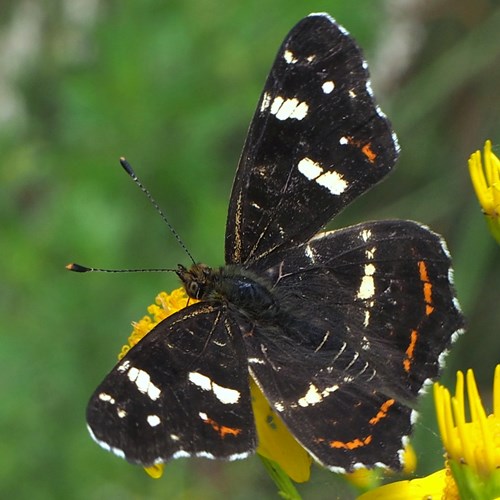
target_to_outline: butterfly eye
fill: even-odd
[[[190,296],[197,299],[199,298],[199,294],[200,290],[199,284],[195,281],[191,281],[188,286],[188,287],[187,291]]]

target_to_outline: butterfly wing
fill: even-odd
[[[325,14],[314,14],[300,21],[286,37],[273,64],[248,132],[232,190],[226,232],[226,263],[245,263],[258,260],[273,251],[286,249],[308,240],[345,206],[380,180],[392,169],[398,154],[398,145],[389,123],[374,101],[370,87],[367,66],[358,46],[346,31]]]
[[[146,466],[185,456],[232,459],[243,458],[255,450],[256,438],[250,399],[247,368],[241,361],[245,355],[239,328],[221,307],[213,307],[205,303],[199,303],[185,309],[164,320],[140,341],[116,366],[95,391],[87,407],[87,422],[92,436],[102,447],[131,462]]]
[[[331,468],[351,470],[360,464],[370,467],[382,463],[393,468],[399,468],[403,437],[411,433],[412,408],[422,387],[439,373],[442,356],[464,325],[451,282],[450,259],[442,239],[421,225],[406,221],[378,221],[321,234],[284,255],[266,271],[276,295],[284,298],[281,305],[285,312],[271,329],[265,325],[255,325],[251,335],[245,335],[251,372],[266,396],[297,439],[321,463]]]

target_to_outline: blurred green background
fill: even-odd
[[[500,360],[499,311],[499,249],[490,237],[469,182],[466,160],[489,137],[496,146],[500,143],[500,43],[500,3],[492,0],[324,1],[258,0],[239,2],[199,0],[168,1],[40,0],[2,0],[0,7],[0,171],[1,263],[0,494],[1,498],[60,499],[216,499],[276,498],[275,488],[256,457],[235,464],[183,459],[169,464],[161,481],[151,480],[143,471],[97,448],[86,432],[84,414],[88,397],[115,362],[117,353],[130,332],[130,322],[140,318],[159,290],[177,287],[176,278],[168,274],[80,275],[64,271],[68,261],[110,268],[173,267],[188,260],[151,206],[118,165],[118,157],[125,154],[163,208],[195,257],[214,266],[222,263],[225,219],[231,184],[246,130],[273,58],[285,34],[302,17],[312,11],[328,11],[357,38],[370,62],[375,93],[398,133],[403,151],[395,173],[338,217],[331,227],[387,217],[420,220],[445,236],[454,257],[456,284],[470,330],[454,347],[443,380],[450,384],[455,369],[475,368],[485,399],[489,401],[494,365]],[[421,475],[434,470],[442,463],[430,398],[421,403],[424,415],[417,425],[416,445]],[[351,498],[354,493],[332,473],[315,468],[310,483],[298,487],[306,499]]]

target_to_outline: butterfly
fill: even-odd
[[[439,373],[443,357],[464,325],[453,287],[450,257],[442,238],[417,222],[398,220],[372,221],[333,231],[319,231],[346,206],[385,177],[393,168],[400,149],[389,122],[373,98],[367,66],[359,47],[349,33],[326,14],[311,14],[290,30],[278,52],[254,114],[238,166],[230,198],[225,241],[225,267],[212,267],[197,263],[188,268],[180,265],[176,271],[190,297],[200,300],[160,322],[110,372],[92,395],[87,410],[88,427],[96,443],[133,463],[148,466],[180,457],[192,456],[232,460],[244,458],[255,451],[257,443],[248,378],[252,376],[274,410],[298,442],[322,465],[334,471],[350,471],[360,466],[400,468],[403,445],[412,428],[418,395]]]

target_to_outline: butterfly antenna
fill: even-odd
[[[157,212],[166,224],[171,232],[174,236],[181,247],[189,257],[193,264],[196,264],[196,262],[184,243],[177,232],[170,223],[158,204],[149,191],[142,183],[138,178],[131,166],[129,162],[123,157],[120,157],[120,163],[121,165],[127,173],[146,196],[149,200]]]
[[[177,272],[177,269],[161,268],[132,269],[110,269],[96,268],[84,266],[76,263],[71,263],[64,266],[70,271],[83,273],[90,272],[120,273],[151,272]]]

